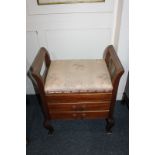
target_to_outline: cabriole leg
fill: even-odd
[[[109,134],[113,133],[112,132],[112,128],[114,125],[114,119],[112,118],[107,118],[106,121],[106,132]]]

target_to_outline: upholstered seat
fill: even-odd
[[[44,89],[47,94],[52,93],[57,93],[84,92],[111,92],[113,88],[110,77],[105,60],[101,59],[95,59],[93,60],[57,60],[51,61],[51,63],[47,75]]]

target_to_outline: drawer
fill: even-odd
[[[67,112],[61,111],[63,112],[50,112],[50,115],[51,119],[67,119],[71,120],[78,119],[96,119],[103,118],[107,118],[109,113],[109,110],[104,110],[102,111],[89,111],[77,112],[69,111],[71,112]]]
[[[97,102],[110,101],[112,98],[112,93],[66,93],[62,94],[58,93],[56,94],[54,94],[46,95],[46,102],[48,103],[52,102],[53,103],[64,103],[64,102],[68,103],[83,102]]]
[[[84,102],[80,103],[48,103],[48,106],[49,110],[56,111],[88,111],[103,110],[109,110],[110,106],[110,102],[109,101],[105,102],[107,101],[103,102],[99,102],[95,103],[97,102],[93,103],[95,102],[88,103],[86,102],[82,103]]]

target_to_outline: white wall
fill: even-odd
[[[129,2],[128,0],[124,0],[123,4],[122,13],[120,29],[120,31],[118,43],[118,47],[117,49],[118,55],[125,70],[125,71],[122,77],[119,85],[118,94],[117,98],[120,99],[121,99],[122,95],[124,91],[124,89],[126,82],[129,69]]]
[[[102,58],[104,48],[109,44],[114,44],[114,39],[116,31],[115,25],[116,19],[116,15],[117,11],[115,11],[119,0],[106,0],[105,3],[93,3],[77,4],[53,5],[37,6],[37,0],[27,0],[27,53],[27,70],[32,62],[39,48],[42,46],[46,47],[50,53],[51,57],[54,59],[81,59],[88,58],[86,59],[97,58]],[[27,77],[27,94],[33,94],[34,92],[33,87],[29,79]],[[120,90],[124,88],[124,83],[122,83]],[[120,47],[121,52],[122,47]],[[119,26],[116,28],[119,29]]]

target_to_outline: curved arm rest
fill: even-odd
[[[103,58],[105,59],[107,65],[111,78],[113,86],[115,85],[119,77],[120,78],[124,72],[124,69],[115,50],[113,46],[111,45],[109,45],[105,50]]]
[[[46,104],[45,98],[44,85],[46,78],[49,66],[50,66],[50,62],[51,62],[49,54],[46,49],[42,47],[39,51],[34,60],[28,72],[28,75],[32,82],[34,86],[34,88],[37,87],[36,91],[38,91],[40,95],[43,105],[42,103],[44,113],[46,118],[50,117],[49,116],[48,111]],[[44,71],[42,75],[40,73],[44,63],[45,63],[45,67]]]
[[[120,79],[124,72],[124,68],[123,67],[115,50],[113,46],[111,45],[109,45],[105,50],[103,57],[105,59],[107,66],[108,69],[111,77],[111,79],[113,86],[112,98],[111,109],[110,113],[111,117],[112,117],[114,106],[116,99],[117,92]]]
[[[45,79],[45,77],[47,73],[47,71],[50,65],[50,57],[48,51],[43,47],[41,48],[40,49],[33,62],[30,68],[30,70],[29,70],[32,75],[33,77],[33,75],[43,78],[43,82]],[[45,64],[45,70],[43,76],[41,75],[40,74],[43,64],[44,62]]]

